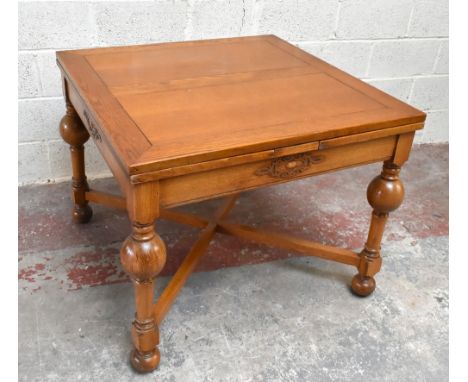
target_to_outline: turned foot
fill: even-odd
[[[361,297],[365,297],[369,295],[375,290],[376,284],[375,279],[372,277],[360,276],[362,275],[358,274],[353,277],[351,285],[351,289],[353,293]]]
[[[145,352],[141,352],[135,349],[131,352],[130,356],[130,360],[131,364],[136,371],[143,373],[150,372],[154,370],[158,367],[160,360],[160,353],[158,348],[156,348],[151,351]]]
[[[77,205],[75,205],[73,210],[72,213],[72,218],[75,223],[83,224],[88,223],[93,215],[93,212],[91,208],[88,204],[87,204],[83,206]]]

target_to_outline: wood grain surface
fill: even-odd
[[[95,121],[105,144],[111,146],[116,157],[129,174],[137,174],[261,151],[406,125],[422,123],[425,118],[425,114],[282,40],[275,36],[267,35],[238,38],[66,51],[57,53],[58,62],[65,76],[76,90]]]

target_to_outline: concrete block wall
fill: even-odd
[[[74,1],[50,2],[20,1],[19,6],[19,76],[18,80],[19,92],[19,184],[25,184],[64,180],[70,177],[68,149],[59,136],[58,124],[64,112],[59,71],[55,63],[55,50],[98,46],[119,45],[273,33],[320,57],[383,90],[428,112],[426,130],[417,134],[416,142],[448,142],[448,0],[154,0],[150,1]],[[111,175],[92,143],[87,145],[87,171],[90,178]]]

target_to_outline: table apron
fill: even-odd
[[[353,166],[387,160],[393,157],[398,141],[399,136],[395,135],[363,142],[359,142],[338,147],[292,155],[250,163],[168,178],[159,180],[160,184],[160,206],[171,207],[212,198],[261,187],[285,182]]]

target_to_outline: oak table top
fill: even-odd
[[[357,267],[357,273],[351,281],[351,289],[358,296],[369,296],[376,287],[375,276],[381,269],[381,241],[389,213],[399,207],[404,197],[404,188],[399,176],[401,167],[409,157],[415,132],[424,127],[424,113],[286,42],[274,35],[64,51],[57,53],[57,62],[61,69],[66,112],[60,123],[60,134],[70,146],[72,169],[73,220],[78,223],[88,223],[92,216],[91,202],[127,210],[132,228],[120,251],[121,266],[131,278],[135,291],[136,312],[131,331],[134,346],[130,358],[133,368],[143,372],[153,371],[159,364],[159,328],[173,302],[204,254],[215,234],[224,234]],[[367,198],[373,210],[367,240],[362,251],[358,252],[230,222],[227,218],[239,192],[379,161],[383,162],[382,172],[371,181],[367,190]],[[159,217],[201,229],[201,234],[182,264],[157,301],[153,303],[155,278],[166,264],[166,246],[156,231],[154,223]],[[123,196],[105,193],[89,188],[85,172],[84,145],[91,136],[118,183]],[[222,196],[229,196],[210,219],[170,209],[175,206]]]
[[[130,174],[134,174],[258,151],[425,121],[423,113],[286,42],[275,36],[262,36],[136,46],[65,51],[57,54],[58,62],[86,102],[94,118],[100,121],[101,136],[111,146],[119,161]]]

